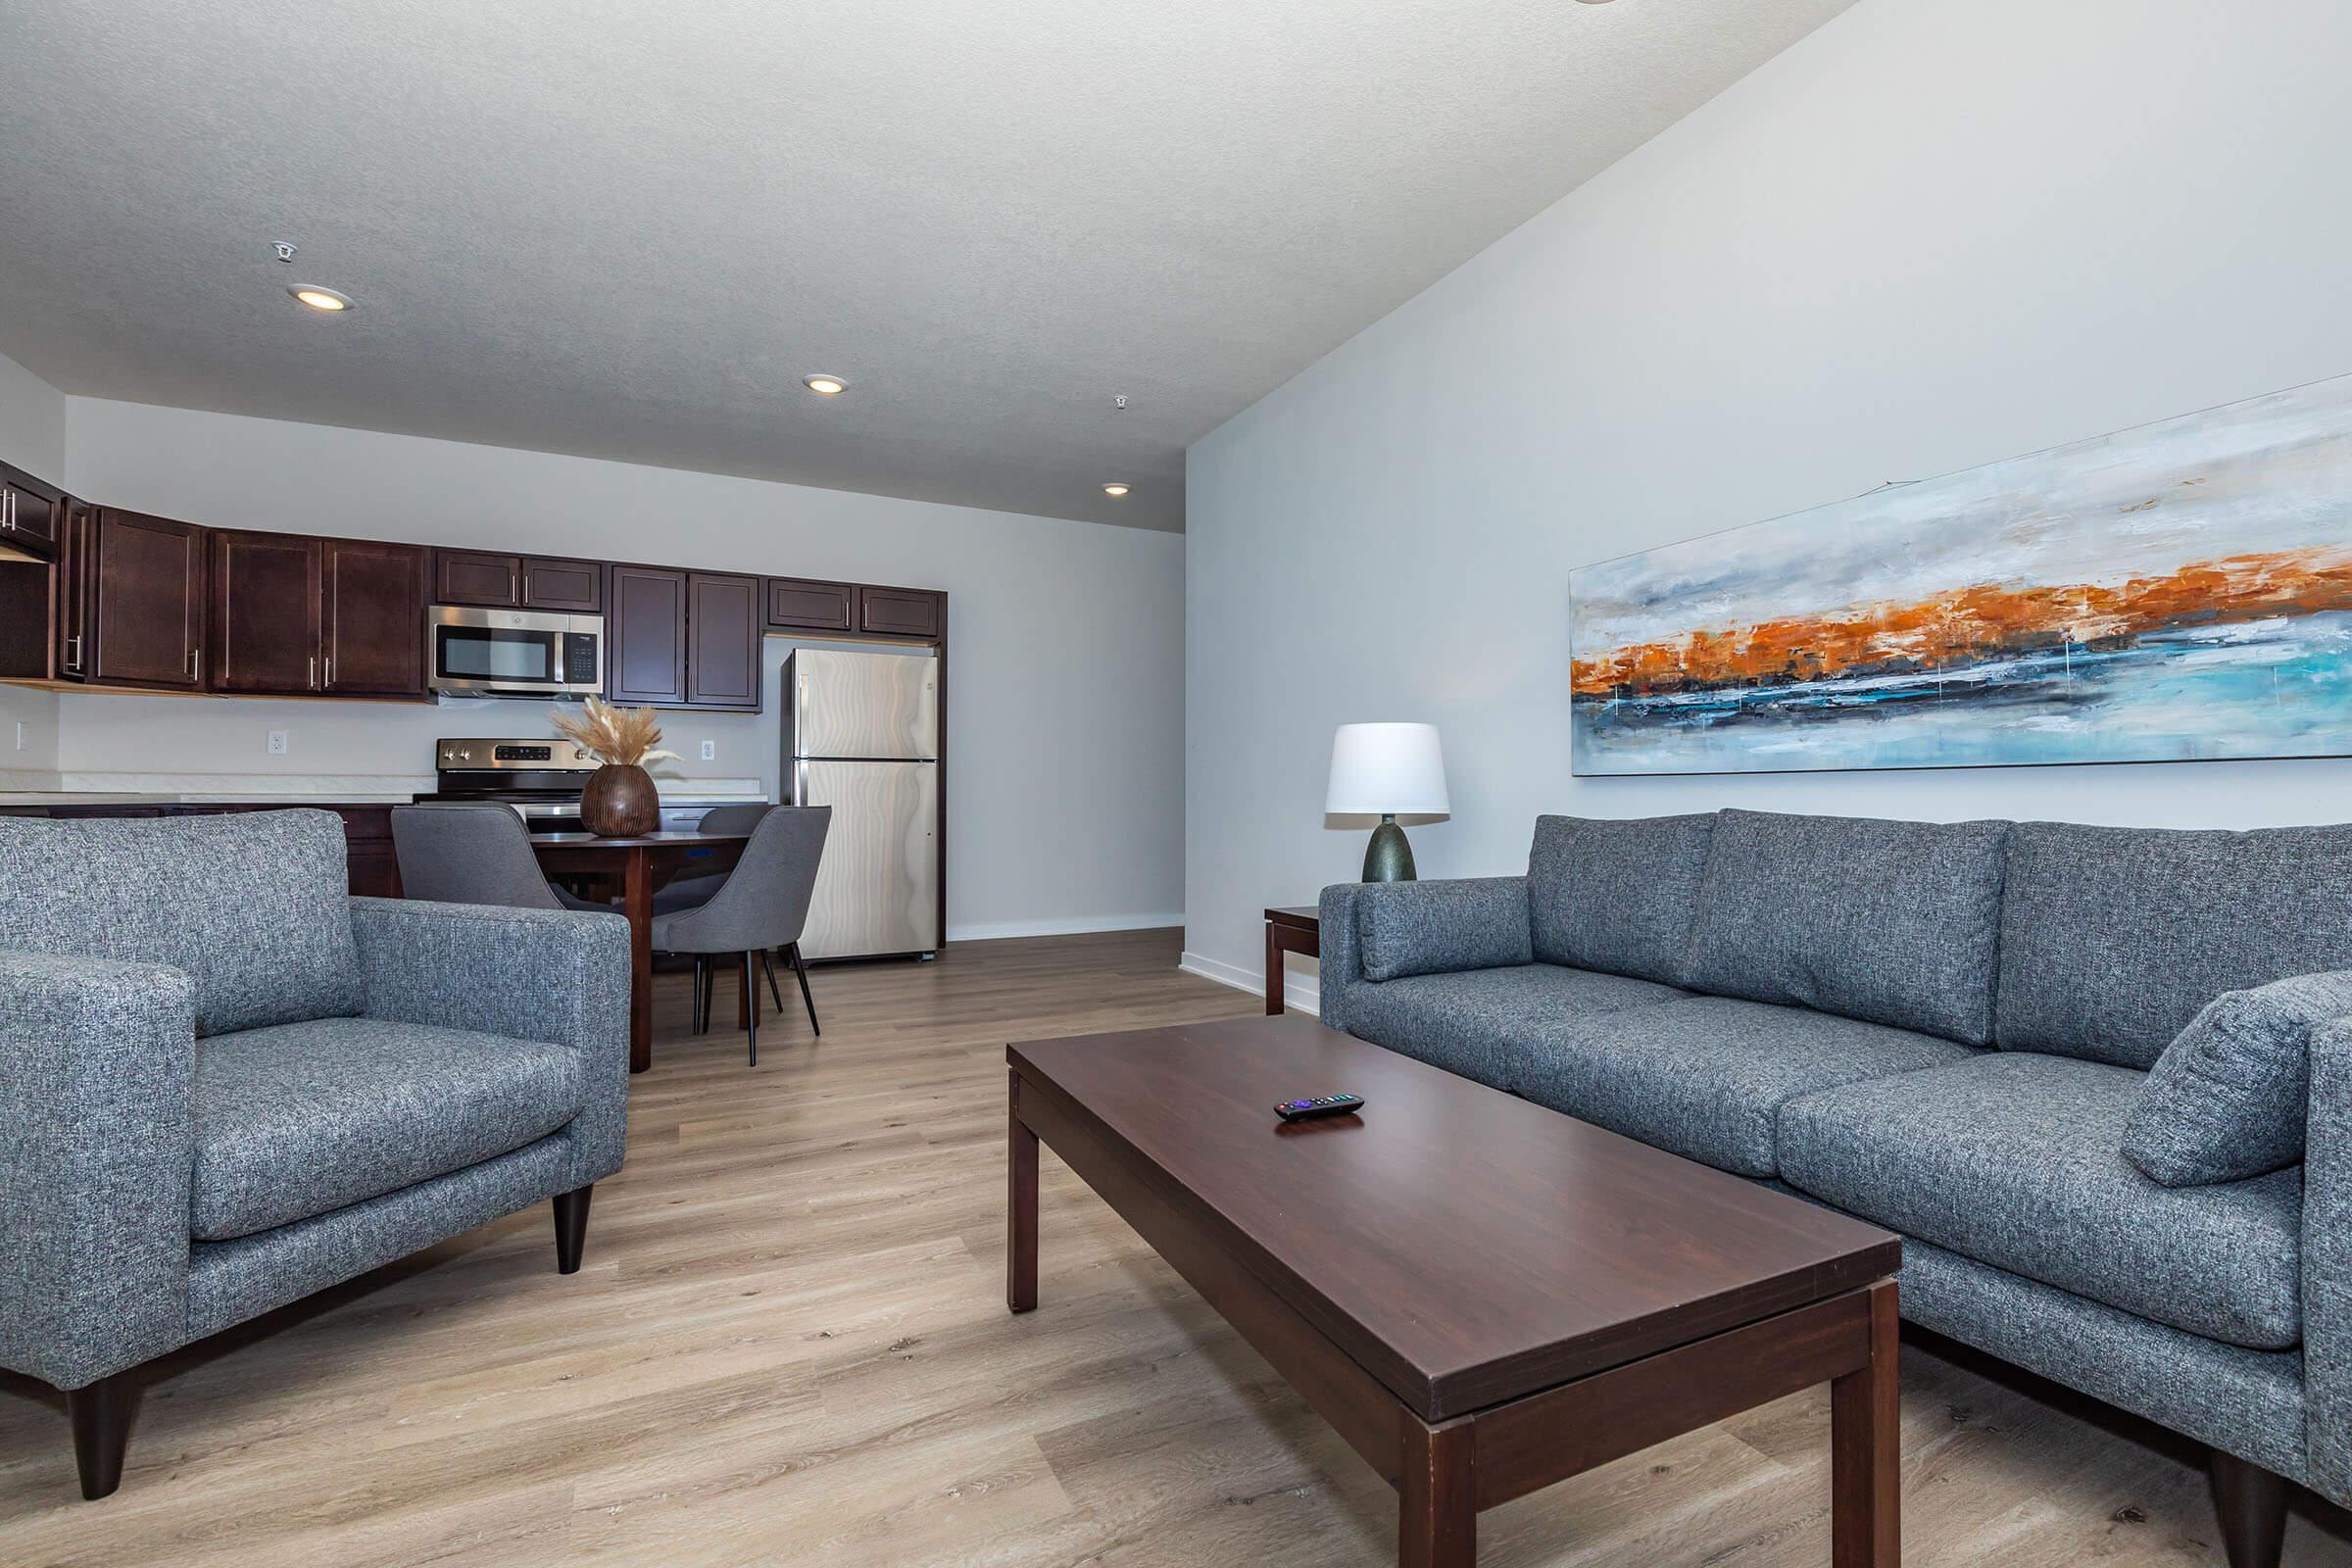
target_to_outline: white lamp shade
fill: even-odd
[[[1433,724],[1389,722],[1341,725],[1335,732],[1325,810],[1335,814],[1448,814],[1449,808],[1439,732]]]

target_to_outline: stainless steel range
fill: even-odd
[[[452,739],[439,740],[436,749],[436,791],[415,797],[418,802],[473,802],[505,804],[516,810],[534,832],[584,831],[578,808],[587,778],[600,764],[568,739]],[[692,831],[707,811],[725,802],[671,794],[666,788],[662,794],[661,826],[663,831]]]

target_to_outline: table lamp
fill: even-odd
[[[1368,845],[1361,878],[1366,882],[1415,880],[1416,872],[1408,842],[1396,820],[1397,813],[1445,817],[1449,811],[1439,733],[1435,725],[1390,722],[1344,724],[1335,732],[1325,812],[1337,814],[1377,814],[1381,819]]]

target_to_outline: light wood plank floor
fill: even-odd
[[[935,963],[817,970],[826,1036],[813,1046],[796,1006],[763,1033],[761,1067],[746,1069],[739,1033],[688,1038],[685,981],[665,981],[655,1070],[635,1081],[628,1168],[597,1191],[584,1272],[559,1278],[544,1204],[177,1358],[145,1397],[122,1493],[98,1505],[76,1501],[62,1406],[35,1384],[0,1376],[0,1563],[224,1568],[597,1564],[1340,1565],[1393,1562],[1394,1495],[1050,1152],[1045,1165],[1043,1308],[1015,1320],[1001,1305],[1004,1041],[1251,1012],[1252,999],[1177,972],[1171,932],[963,945]],[[2216,1563],[2202,1474],[2132,1438],[1921,1350],[1907,1349],[1903,1391],[1907,1560],[1914,1566]],[[1813,1568],[1828,1563],[1827,1389],[1784,1400],[1483,1516],[1488,1564]],[[2287,1561],[2302,1568],[2352,1559],[2344,1539],[2296,1517]]]

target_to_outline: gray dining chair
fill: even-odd
[[[585,900],[550,883],[538,865],[523,819],[509,807],[493,803],[447,802],[395,807],[389,814],[404,897],[416,901],[611,913],[612,905]]]
[[[813,1034],[822,1037],[806,966],[799,947],[831,816],[829,807],[774,808],[762,813],[726,881],[703,906],[654,917],[651,938],[655,951],[696,956],[695,1015],[697,1033],[708,1028],[717,955],[739,955],[743,963],[749,1060],[757,1065],[758,1019],[751,989],[755,961],[765,967],[769,951],[782,948],[796,972]],[[782,1011],[771,966],[766,975]]]
[[[708,902],[727,880],[725,872],[680,877],[654,892],[651,910],[657,916],[698,906]],[[699,820],[698,830],[708,833],[750,833],[766,812],[775,808],[772,802],[753,802],[720,806],[706,812]]]

